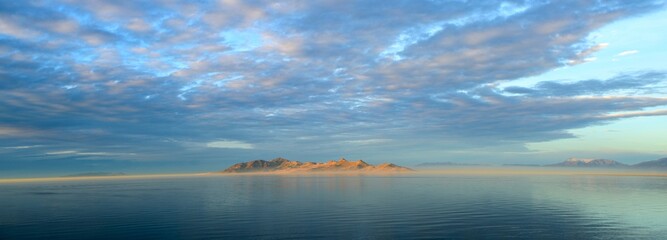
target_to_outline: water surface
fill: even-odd
[[[510,238],[539,239],[660,239],[667,235],[667,178],[634,176],[498,175],[464,175],[416,174],[391,176],[326,176],[252,175],[175,178],[62,181],[0,184],[0,239],[203,239],[207,238],[296,239],[413,239],[471,238],[484,239]]]

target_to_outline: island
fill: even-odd
[[[339,159],[338,161],[332,160],[323,163],[313,162],[307,162],[293,161],[280,157],[269,161],[263,160],[255,160],[247,162],[237,163],[222,171],[221,173],[306,173],[329,172],[336,172],[371,173],[389,173],[412,172],[415,170],[390,163],[385,163],[377,165],[372,165],[367,163],[362,160],[353,161],[349,161],[344,158]]]

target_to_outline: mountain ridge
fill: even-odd
[[[582,158],[576,158],[572,157],[562,162],[553,164],[545,165],[543,166],[558,167],[598,167],[621,168],[641,168],[645,169],[656,168],[667,168],[667,158],[663,158],[655,160],[640,162],[632,165],[619,162],[614,160],[606,159]]]
[[[663,158],[655,160],[642,162],[633,165],[633,167],[644,168],[667,168],[667,157],[665,158]]]
[[[405,172],[414,171],[412,169],[396,165],[392,163],[385,163],[377,165],[377,166],[369,164],[362,160],[353,161],[349,161],[344,158],[339,159],[338,161],[332,160],[323,163],[313,162],[307,162],[293,161],[280,157],[268,161],[264,160],[254,160],[235,164],[220,172],[223,173],[237,173],[260,172]]]
[[[547,165],[546,166],[569,167],[624,167],[628,167],[629,165],[612,160],[606,159],[594,159],[590,158],[586,159],[576,158],[570,158],[565,161],[559,163]]]

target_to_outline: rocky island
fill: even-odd
[[[293,161],[283,158],[276,158],[270,161],[262,160],[256,160],[235,164],[221,172],[224,173],[240,173],[261,172],[284,173],[320,172],[360,172],[381,173],[410,172],[414,170],[396,165],[391,163],[385,163],[377,165],[372,165],[367,163],[362,160],[353,161],[349,161],[343,158],[337,161],[332,160],[322,163]]]

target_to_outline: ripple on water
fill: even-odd
[[[303,239],[424,239],[459,238],[580,239],[596,239],[659,238],[666,232],[667,206],[663,204],[665,198],[664,181],[638,178],[577,178],[570,176],[551,177],[475,176],[441,176],[397,177],[353,176],[329,177],[243,176],[176,179],[74,182],[0,186],[0,239],[120,239],[172,239],[241,238],[264,239],[282,238]],[[638,218],[637,211],[646,217]]]

